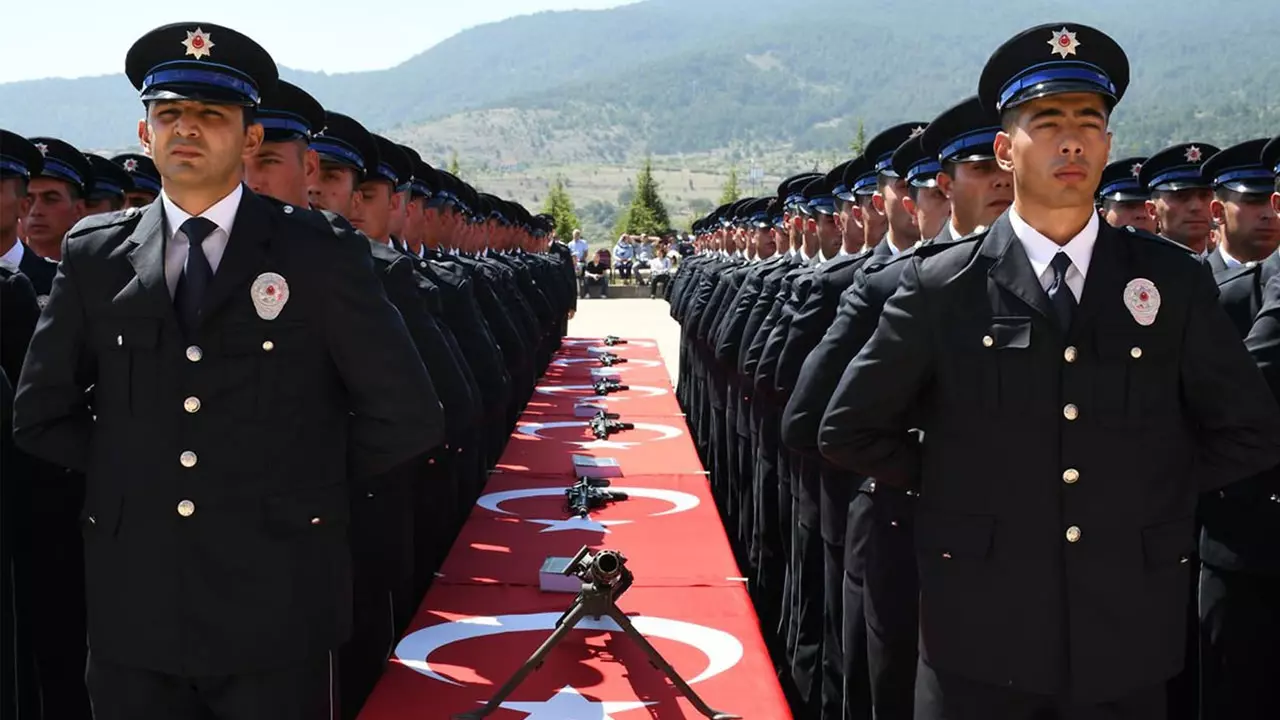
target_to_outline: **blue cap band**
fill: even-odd
[[[875,165],[875,169],[876,173],[882,173],[891,175],[895,175],[892,169],[892,157],[893,153],[892,151],[880,156]]]
[[[876,172],[857,177],[855,181],[853,191],[854,195],[863,194],[870,194],[864,191],[870,189],[873,194],[878,181]]]
[[[1269,182],[1273,182],[1274,178],[1273,174],[1261,166],[1248,166],[1232,169],[1225,169],[1215,176],[1213,181],[1215,185],[1220,185],[1235,181],[1244,180],[1259,180]]]
[[[1121,192],[1131,192],[1141,194],[1145,194],[1145,190],[1136,179],[1130,178],[1124,178],[1102,186],[1099,191],[1099,195],[1103,197]]]
[[[142,80],[142,93],[145,94],[157,85],[205,85],[237,92],[256,105],[260,101],[258,87],[242,73],[229,66],[207,63],[208,69],[202,69],[183,67],[164,69],[169,63],[159,66]]]
[[[56,158],[46,156],[42,175],[49,176],[62,180],[83,188],[84,184],[82,177],[72,166]]]
[[[941,165],[938,161],[931,159],[925,159],[911,166],[908,170],[906,178],[909,183],[914,183],[923,178],[932,181],[941,170]]]
[[[337,138],[323,137],[314,138],[309,147],[315,150],[319,155],[352,165],[363,172],[365,168],[362,155],[346,142]]]
[[[1051,82],[1074,81],[1092,85],[1100,92],[1115,96],[1115,87],[1109,76],[1099,67],[1089,63],[1077,62],[1067,63],[1054,62],[1035,65],[1014,76],[1000,92],[997,108],[1002,110],[1017,95],[1038,85]]]
[[[279,130],[294,133],[307,138],[311,136],[311,126],[300,117],[291,113],[277,113],[273,111],[259,110],[257,121],[267,130]]]
[[[815,197],[809,200],[808,204],[810,208],[817,209],[827,208],[833,213],[835,209],[835,203],[832,196],[821,196]]]
[[[160,183],[148,176],[137,174],[130,174],[136,189],[151,191],[158,194],[162,189]]]
[[[125,189],[121,186],[107,180],[95,180],[91,190],[91,194],[109,193],[123,197],[125,193]]]
[[[994,150],[993,146],[996,136],[1001,129],[997,128],[985,128],[969,132],[952,139],[940,149],[938,157],[942,161],[946,161],[952,158],[960,156],[970,150],[981,148],[993,156]]]
[[[19,175],[24,178],[29,179],[30,175],[30,170],[25,164],[11,159],[0,157],[0,171],[10,172]]]
[[[1202,184],[1203,179],[1200,171],[1198,167],[1184,167],[1172,169],[1153,177],[1148,184],[1148,189],[1154,189],[1163,184],[1174,181],[1183,180],[1183,181],[1190,180],[1198,181]]]
[[[383,163],[379,163],[376,170],[376,174],[390,181],[393,185],[397,185],[398,181],[398,176],[394,169],[389,164]]]

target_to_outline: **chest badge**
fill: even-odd
[[[288,284],[284,277],[274,272],[260,274],[251,285],[251,296],[256,311],[259,317],[265,320],[274,320],[282,312],[289,298],[289,289]]]
[[[1136,322],[1143,326],[1150,326],[1155,322],[1161,302],[1160,292],[1150,280],[1143,278],[1135,278],[1126,285],[1124,292],[1124,303]]]

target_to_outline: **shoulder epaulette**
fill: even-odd
[[[142,216],[144,208],[130,207],[122,210],[91,215],[84,218],[77,222],[68,233],[68,237],[79,237],[97,231],[109,228],[126,226],[132,223],[136,223]]]
[[[1145,240],[1170,249],[1175,249],[1180,251],[1187,255],[1194,257],[1199,257],[1199,253],[1182,244],[1159,235],[1131,226],[1124,226],[1121,230],[1127,234],[1128,238]]]

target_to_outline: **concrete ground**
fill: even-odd
[[[655,340],[674,384],[678,374],[679,346],[679,326],[670,316],[669,304],[663,299],[635,298],[579,299],[576,315],[569,321],[568,332],[570,337],[603,337],[611,334],[626,338],[649,339]]]

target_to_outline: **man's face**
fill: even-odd
[[[1231,255],[1241,261],[1262,261],[1274,252],[1280,242],[1280,228],[1277,216],[1271,207],[1269,195],[1259,193],[1246,193],[1226,192],[1212,202],[1212,214],[1222,227],[1224,240]]]
[[[360,200],[360,194],[357,190],[357,176],[355,170],[347,166],[322,162],[318,173],[308,190],[310,203],[318,208],[338,214],[352,222]]]
[[[0,181],[0,238],[7,240],[16,236],[19,219],[28,215],[31,207],[31,198],[28,193],[23,180],[16,178],[5,178]]]
[[[308,200],[308,189],[314,182],[318,173],[318,165],[314,151],[310,150],[302,140],[263,143],[255,154],[247,162],[245,168],[245,178],[249,187],[256,193],[274,198],[282,202],[306,207]]]
[[[85,214],[85,205],[83,200],[74,199],[72,188],[66,182],[46,177],[31,178],[28,185],[29,209],[22,222],[24,237],[29,243],[47,248],[57,247],[65,235]]]
[[[143,207],[155,201],[157,194],[144,190],[127,191],[125,197],[124,207],[128,208],[133,207]]]
[[[1152,233],[1156,232],[1156,223],[1147,210],[1147,200],[1123,201],[1105,200],[1103,206],[1103,219],[1113,227],[1119,228],[1130,226]]]
[[[753,233],[757,256],[762,259],[766,259],[774,255],[777,251],[777,245],[774,232],[771,228],[756,228]],[[668,248],[665,244],[660,244],[654,257],[659,257],[664,256]]]
[[[1213,192],[1207,188],[1191,188],[1175,191],[1156,191],[1146,205],[1149,216],[1155,221],[1162,235],[1192,249],[1200,250],[1204,248],[1211,230],[1210,206],[1213,200]]]
[[[915,214],[918,231],[922,238],[931,239],[940,234],[950,215],[950,203],[941,190],[935,187],[917,188],[914,192],[914,199],[909,197],[910,205]]]
[[[953,164],[954,175],[943,173],[939,175],[939,186],[950,199],[951,209],[957,229],[967,233],[979,226],[989,227],[1012,204],[1013,198],[1012,174],[1001,168],[994,159]]]
[[[210,104],[187,100],[173,101],[161,100],[148,103],[146,119],[139,124],[139,138],[144,148],[152,158],[164,182],[178,187],[205,188],[234,185],[242,179],[244,163],[257,153],[262,141],[263,131],[261,125],[255,124],[245,128],[243,110],[240,106]]]
[[[836,216],[819,213],[816,217],[817,223],[817,237],[820,250],[825,258],[833,258],[838,254],[842,241],[841,231]]]
[[[874,196],[865,196],[858,197],[857,212],[864,231],[864,247],[876,247],[884,236],[888,227],[888,221],[884,214],[878,211],[875,206]]]
[[[392,210],[389,217],[388,228],[389,234],[399,238],[403,236],[404,231],[407,219],[409,193],[406,191],[393,193]]]
[[[907,184],[903,178],[882,178],[879,189],[873,197],[873,202],[878,213],[884,216],[896,244],[901,248],[912,244],[920,239],[920,231],[916,224],[915,215],[905,207],[904,201],[907,197]]]
[[[1002,167],[1013,172],[1015,193],[1023,212],[1041,212],[1058,209],[1093,207],[1095,193],[1110,150],[1111,136],[1107,129],[1108,113],[1103,98],[1093,93],[1068,93],[1032,100],[1017,108],[1009,126],[997,134],[995,145],[997,159]]]
[[[422,241],[424,222],[424,215],[425,199],[421,197],[411,197],[406,206],[406,217],[403,232],[404,239],[416,245]]]

